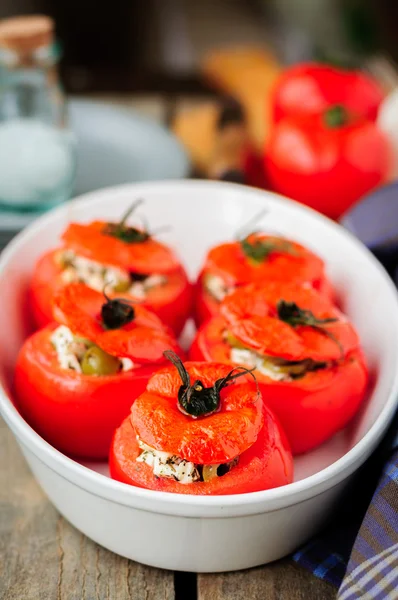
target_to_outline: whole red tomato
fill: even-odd
[[[19,406],[23,415],[39,434],[61,451],[74,455],[89,458],[107,458],[113,432],[127,415],[135,399],[145,390],[149,377],[165,362],[163,351],[168,348],[179,351],[178,345],[167,328],[161,324],[159,318],[141,306],[133,306],[134,316],[129,323],[108,329],[101,321],[104,298],[101,294],[81,284],[71,284],[62,288],[55,296],[54,300],[56,317],[59,323],[67,327],[75,336],[89,341],[112,357],[127,358],[133,361],[130,370],[121,370],[107,374],[87,374],[61,365],[52,341],[52,336],[58,324],[53,323],[29,337],[21,349],[16,364],[14,385]],[[133,308],[126,304],[127,310]]]
[[[272,105],[274,123],[286,117],[294,117],[311,116],[322,113],[331,106],[342,103],[352,114],[373,120],[376,119],[379,106],[384,96],[383,91],[377,82],[362,72],[356,70],[340,69],[329,65],[317,63],[303,63],[286,69],[278,80],[273,92]]]
[[[190,360],[208,360],[234,364],[238,362],[247,367],[256,367],[255,373],[265,403],[274,411],[287,435],[293,454],[305,452],[316,447],[347,424],[354,415],[363,399],[368,378],[366,365],[355,330],[343,315],[325,298],[309,287],[292,284],[269,283],[268,285],[255,284],[239,289],[223,301],[220,308],[221,314],[204,324],[200,329],[190,350]]]
[[[115,433],[110,454],[110,473],[113,478],[140,487],[177,493],[203,495],[245,493],[279,486],[291,482],[293,469],[291,454],[284,435],[269,409],[263,407],[261,396],[255,383],[251,381],[236,381],[231,375],[235,372],[236,379],[242,375],[241,369],[232,369],[227,365],[212,363],[180,363],[177,368],[164,368],[150,379],[146,391],[134,402],[131,415]],[[182,460],[194,464],[197,470],[191,480],[181,483],[176,476],[161,469],[158,474],[154,474],[154,461],[136,460],[149,449],[170,454],[170,458],[164,457],[166,464],[175,464]],[[210,407],[207,403],[208,393],[216,390],[218,385],[218,406],[211,405],[211,412],[194,413],[194,407]],[[180,407],[186,392],[187,398],[184,411]],[[201,394],[199,404],[195,404],[196,394]],[[146,451],[139,447],[142,442],[146,445]],[[188,465],[184,465],[184,475]],[[185,409],[193,411],[188,414]]]
[[[272,130],[265,154],[265,167],[272,187],[278,192],[303,203],[336,220],[354,203],[371,190],[384,182],[389,174],[391,162],[391,150],[389,142],[384,133],[380,131],[372,121],[350,116],[342,106],[335,106],[323,113],[312,117],[290,116],[279,121]]]

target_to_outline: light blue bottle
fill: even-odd
[[[66,200],[72,195],[75,171],[76,153],[74,136],[67,127],[65,111],[65,99],[58,81],[57,64],[60,57],[59,47],[52,39],[53,22],[47,17],[34,16],[9,19],[0,22],[0,208],[23,212],[42,211]]]

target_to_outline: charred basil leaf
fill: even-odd
[[[182,412],[195,418],[198,417],[208,416],[218,410],[220,403],[220,393],[222,389],[241,376],[248,374],[252,376],[257,386],[257,381],[253,373],[254,369],[250,370],[240,366],[233,368],[224,378],[216,380],[212,387],[205,387],[201,380],[196,380],[191,384],[189,374],[181,360],[173,351],[167,350],[163,354],[176,368],[181,378],[182,382],[178,392],[178,407]]]
[[[294,302],[287,302],[282,299],[277,303],[277,310],[278,318],[293,327],[306,326],[310,327],[330,338],[339,348],[341,354],[344,354],[344,350],[340,342],[333,333],[328,330],[324,325],[337,322],[338,318],[332,318],[318,319],[310,310],[302,309]]]
[[[277,307],[278,318],[293,327],[300,326],[305,326],[316,327],[325,325],[325,324],[337,322],[336,318],[319,319],[309,310],[301,309],[295,302],[287,302],[283,299],[278,302]]]

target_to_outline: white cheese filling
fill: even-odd
[[[142,452],[137,458],[136,461],[145,463],[152,467],[154,475],[160,477],[171,478],[183,484],[187,484],[200,480],[200,474],[195,464],[170,453],[159,451],[147,445],[137,437],[138,444]]]
[[[122,357],[118,359],[120,361],[122,366],[121,370],[124,371],[130,371],[134,366],[134,365],[133,361],[129,358],[125,357]]]
[[[149,290],[155,287],[164,285],[167,281],[167,278],[163,275],[158,274],[154,274],[149,276],[143,281],[137,281],[133,283],[128,290],[128,293],[140,299],[144,299],[146,296]]]
[[[141,281],[131,282],[130,276],[128,272],[113,266],[105,265],[98,262],[77,255],[73,252],[69,250],[65,250],[60,255],[59,259],[66,266],[62,273],[61,277],[65,283],[80,282],[95,290],[102,292],[105,286],[109,285],[111,289],[117,289],[124,288],[123,292],[131,294],[140,299],[145,299],[147,293],[151,288],[165,284],[168,280],[164,275],[156,274],[150,275]]]
[[[55,329],[51,336],[50,340],[55,349],[60,367],[64,369],[71,369],[80,373],[82,372],[80,362],[84,354],[88,347],[84,342],[76,342],[71,330],[67,327],[62,325]]]
[[[204,285],[209,294],[213,297],[220,302],[228,295],[233,292],[235,288],[232,286],[228,286],[224,280],[218,275],[207,274],[205,278]]]
[[[98,291],[103,291],[105,285],[107,284],[113,287],[123,284],[128,285],[130,281],[128,273],[116,267],[106,266],[97,262],[77,255],[71,251],[68,250],[62,253],[60,259],[66,266],[62,273],[62,278],[65,283],[69,283],[79,281],[91,288]]]
[[[268,377],[276,381],[283,381],[281,380],[289,381],[290,379],[289,375],[278,366],[270,361],[268,361],[263,357],[248,349],[240,348],[231,348],[230,358],[233,363],[239,364],[243,364],[249,368],[255,368]]]
[[[53,331],[50,340],[56,352],[59,365],[63,369],[70,369],[82,374],[81,363],[85,353],[92,345],[90,342],[81,338],[75,337],[69,328],[63,325],[61,325]],[[121,371],[129,371],[134,367],[134,363],[128,358],[119,358],[121,365]]]

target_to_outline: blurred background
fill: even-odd
[[[61,66],[62,78],[67,91],[71,93],[106,92],[133,92],[188,93],[209,92],[199,73],[201,62],[210,51],[225,45],[263,45],[274,50],[282,62],[289,63],[313,57],[330,57],[358,62],[379,51],[387,52],[393,59],[398,59],[398,43],[396,33],[398,22],[398,4],[390,0],[262,0],[147,0],[113,0],[111,5],[88,0],[81,2],[74,0],[2,0],[0,7],[0,19],[23,14],[43,13],[55,18],[57,33],[64,50]]]
[[[113,0],[111,5],[88,0],[82,3],[75,0],[2,0],[0,7],[0,19],[21,14],[44,13],[55,19],[58,36],[63,45],[62,78],[68,92],[170,92],[196,93],[207,91],[199,75],[200,63],[210,51],[224,45],[258,44],[273,48],[281,60],[288,63],[316,56],[328,56],[356,62],[380,50],[398,59],[398,43],[396,33],[398,22],[398,4],[390,0],[252,0],[148,0]]]
[[[392,100],[398,78],[395,64],[398,60],[398,4],[389,0],[196,0],[112,0],[111,4],[84,0],[1,0],[0,20],[43,13],[52,19],[46,30],[46,42],[29,44],[30,56],[22,47],[35,27],[20,23],[16,29],[0,28],[0,183],[0,223],[2,231],[14,233],[41,211],[74,195],[112,184],[151,179],[177,178],[189,176],[219,178],[287,192],[277,186],[263,166],[274,122],[272,92],[288,66],[305,61],[319,61],[338,69],[362,70],[377,83],[389,105],[377,126],[389,133],[391,146],[397,145],[398,117],[394,120],[398,98]],[[389,166],[388,176],[383,173],[383,184],[396,178],[394,168]],[[342,210],[315,207],[338,219]],[[361,188],[361,194],[380,185],[380,178]],[[40,129],[25,119],[40,121]],[[295,188],[286,195],[296,197]],[[62,138],[54,139],[55,128]],[[46,146],[41,155],[35,150]],[[33,85],[33,70],[38,76]]]

